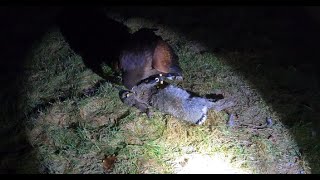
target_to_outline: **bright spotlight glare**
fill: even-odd
[[[235,167],[233,166],[221,157],[221,156],[217,155],[213,156],[197,154],[187,154],[177,160],[176,165],[176,173],[179,174],[248,174],[249,172],[243,170]]]

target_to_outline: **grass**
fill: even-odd
[[[176,160],[187,155],[199,154],[212,156],[221,155],[225,161],[247,173],[296,173],[303,170],[307,173],[311,172],[309,166],[301,155],[297,154],[299,150],[285,126],[280,122],[278,114],[274,112],[256,91],[253,86],[234,70],[227,65],[221,58],[210,52],[199,53],[200,49],[206,49],[202,45],[188,40],[175,31],[163,25],[137,18],[123,20],[119,19],[134,31],[144,27],[156,27],[160,29],[156,32],[172,45],[179,57],[185,80],[177,85],[187,89],[205,95],[221,92],[226,96],[234,95],[238,97],[235,111],[239,113],[239,118],[235,121],[249,123],[262,122],[266,116],[273,118],[275,125],[271,128],[258,130],[242,127],[230,127],[226,126],[229,115],[225,112],[216,112],[210,111],[208,120],[201,126],[190,125],[172,117],[156,112],[153,118],[148,119],[146,115],[140,115],[136,109],[125,106],[118,97],[118,90],[111,84],[105,83],[98,87],[96,93],[92,96],[81,96],[83,90],[94,87],[96,83],[102,79],[84,65],[81,58],[71,50],[63,38],[58,29],[53,29],[34,47],[34,51],[30,53],[29,60],[26,65],[25,88],[20,91],[24,96],[22,103],[26,118],[26,126],[28,138],[34,149],[32,157],[36,157],[39,168],[35,170],[41,173],[98,173],[131,174],[144,173],[148,174],[157,173],[178,173]],[[102,165],[102,160],[107,156],[116,155],[116,161],[111,171],[106,171]],[[300,134],[307,133],[310,126],[296,126],[292,128]],[[26,159],[28,163],[25,167],[31,168],[35,165]],[[319,146],[313,146],[311,153],[319,150]],[[239,55],[230,55],[223,58],[235,58]],[[19,170],[23,172],[31,172],[28,168]],[[309,140],[303,139],[301,141],[312,144]],[[110,73],[106,66],[105,72]],[[184,168],[180,163],[179,168]],[[314,161],[319,160],[316,156]]]

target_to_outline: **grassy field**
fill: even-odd
[[[22,83],[24,88],[19,90],[22,97],[20,101],[20,109],[25,115],[24,128],[32,149],[17,164],[17,173],[65,173],[70,174],[79,173],[83,174],[102,173],[120,174],[187,173],[261,173],[266,174],[277,173],[301,174],[319,172],[320,167],[315,165],[319,158],[319,146],[315,145],[316,140],[308,138],[312,124],[308,123],[295,123],[290,127],[284,125],[281,114],[267,102],[248,78],[255,75],[245,74],[240,74],[237,68],[229,66],[227,62],[237,62],[241,59],[246,59],[253,65],[260,56],[254,53],[228,52],[216,54],[208,49],[206,45],[189,39],[171,27],[139,17],[123,18],[119,15],[110,13],[109,16],[125,24],[133,31],[146,27],[158,28],[157,34],[161,36],[172,45],[180,59],[181,66],[184,71],[184,81],[176,85],[197,93],[203,96],[216,93],[222,94],[226,97],[235,96],[237,105],[227,111],[219,112],[210,111],[208,119],[202,126],[190,125],[169,115],[165,115],[158,112],[150,119],[144,114],[140,114],[136,109],[125,106],[118,97],[118,86],[107,82],[87,68],[83,63],[81,57],[73,52],[59,31],[58,27],[51,28],[40,41],[34,44],[25,65],[25,74]],[[273,126],[265,128],[256,128],[265,123],[267,118],[272,120]],[[229,123],[230,112],[236,116],[233,127]],[[297,142],[306,144],[303,155]],[[256,83],[266,83],[267,79],[257,79]],[[290,69],[285,71],[285,75],[292,73]],[[10,156],[2,162],[9,161]],[[111,73],[106,69],[105,74]],[[274,68],[273,73],[278,71]]]

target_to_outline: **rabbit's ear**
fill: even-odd
[[[165,73],[169,73],[170,72],[170,68],[172,64],[173,55],[169,45],[165,42],[163,40],[159,40],[161,41],[158,41],[157,45],[154,51],[152,65],[152,67],[158,71]]]

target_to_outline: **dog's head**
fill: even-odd
[[[166,42],[160,37],[155,34],[152,30],[144,29],[132,34],[131,40],[123,51],[120,57],[120,67],[123,73],[123,82],[126,87],[130,89],[135,85],[142,80],[154,75],[158,74],[162,74],[170,79],[177,80],[182,80],[182,70],[179,64],[179,59],[170,45]]]

